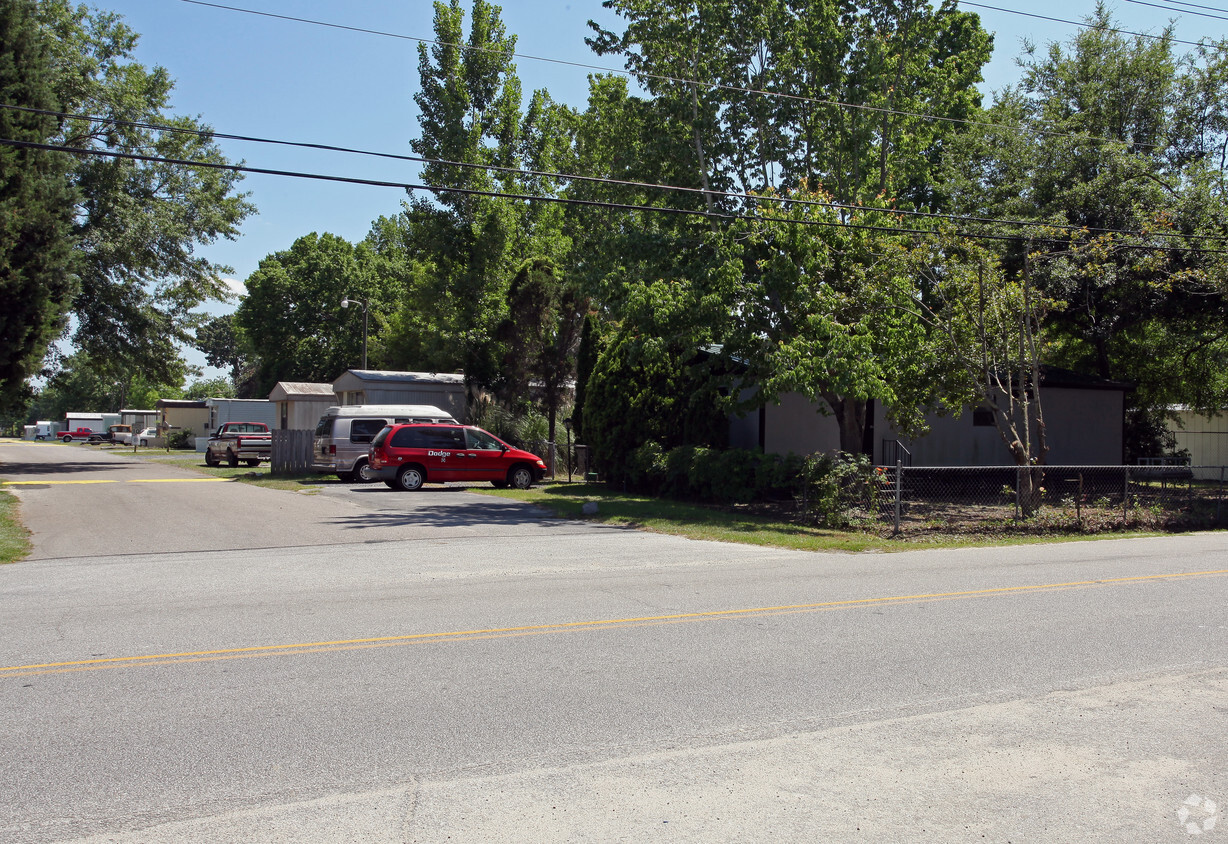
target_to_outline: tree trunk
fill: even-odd
[[[863,454],[865,428],[867,413],[867,401],[825,393],[823,397],[832,409],[838,424],[840,440],[840,451],[850,454]]]

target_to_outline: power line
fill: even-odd
[[[1137,235],[1141,233],[1127,230],[989,217],[979,217],[902,209],[886,209],[854,204],[790,198],[783,196],[735,192],[598,177],[467,162],[462,162],[375,151],[317,143],[291,141],[233,134],[152,123],[73,114],[0,103],[0,108],[47,115],[65,119],[104,123],[209,138],[216,138],[355,154],[403,161],[482,170],[521,176],[530,176],[617,186],[685,193],[751,201],[815,207],[852,212],[881,212],[916,218],[946,220],[951,222],[1043,228],[1054,230],[1108,234]],[[1192,235],[1154,231],[1150,236],[1191,240],[1225,241],[1228,236]]]
[[[1198,47],[1205,46],[1205,41],[1194,42],[1180,39],[1170,36],[1156,35],[1117,28],[1098,26],[1092,26],[1085,23],[1006,8],[982,4],[965,0],[955,0],[960,6],[968,6],[1022,16],[1047,21],[1071,25],[1081,29],[1087,29],[1156,40],[1165,40],[1174,43]],[[184,2],[196,2],[196,0],[184,0]]]
[[[529,202],[548,202],[590,208],[672,214],[732,222],[752,219],[744,215],[660,206],[639,205],[596,200],[522,194],[466,188],[438,186],[254,167],[224,163],[198,161],[107,150],[84,148],[0,138],[0,145],[163,164],[244,173],[279,176],[358,185],[399,188],[408,191],[424,191],[508,199]],[[942,233],[921,229],[816,220],[775,220],[781,223],[921,236],[934,236]],[[1021,242],[1067,243],[1059,238],[1030,238],[1017,235],[999,235],[958,231],[954,235],[971,239]],[[1116,248],[1153,250],[1160,247],[1135,244],[1121,244]],[[1213,250],[1199,247],[1189,250],[1204,254],[1228,254],[1228,250]],[[1136,236],[1138,232],[1118,231],[1113,233]],[[888,209],[873,209],[888,215],[895,213]]]
[[[1127,0],[1125,1],[1137,5],[1167,10],[1168,11],[1182,11],[1189,14],[1219,20],[1224,20],[1228,21],[1228,17],[1196,11],[1178,10],[1172,9],[1171,7],[1149,2],[1144,2],[1144,0]]]
[[[713,90],[758,95],[885,115],[911,117],[953,124],[1017,131],[1017,127],[989,122],[887,108],[726,84],[707,82],[681,77],[622,69],[457,43],[268,12],[200,0],[180,0],[189,4],[323,27],[420,43],[495,54],[630,77],[640,80],[650,80],[700,86]],[[1039,134],[1124,145],[1129,143],[1120,139],[1067,133],[1040,129]],[[958,3],[1065,23],[1085,28],[1085,24],[1068,21],[956,0]],[[1112,29],[1108,31],[1150,38],[1163,37]],[[1159,145],[1137,143],[1138,147],[1154,148]],[[1171,39],[1176,42],[1196,46],[1200,44]]]
[[[1220,12],[1228,14],[1228,10],[1220,8],[1202,5],[1188,2],[1184,2],[1184,0],[1167,0],[1171,5],[1184,6],[1193,8],[1204,9],[1211,11]],[[1181,9],[1174,9],[1171,11],[1184,11]]]

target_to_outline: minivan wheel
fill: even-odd
[[[415,491],[421,488],[424,482],[423,470],[416,466],[405,466],[397,473],[397,480],[398,488],[405,491]]]
[[[533,473],[527,466],[516,466],[509,472],[509,481],[512,487],[521,490],[529,489],[532,485],[533,481]]]

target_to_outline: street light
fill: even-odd
[[[567,434],[567,446],[566,459],[568,470],[568,483],[572,482],[572,464],[571,441],[571,433],[573,425],[573,420],[570,416],[563,419],[562,422]]]
[[[363,309],[363,318],[364,316],[363,331],[362,366],[363,371],[367,369],[368,320],[369,300],[365,299],[357,299],[343,298],[340,304],[342,308],[347,308],[352,304],[361,304]]]

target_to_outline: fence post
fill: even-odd
[[[1016,482],[1014,499],[1015,507],[1014,517],[1017,522],[1020,518],[1020,503],[1022,480],[1022,473],[1023,469],[1017,467],[1016,474]]]
[[[1123,527],[1128,522],[1129,476],[1129,467],[1123,467]]]
[[[903,468],[902,459],[897,459],[896,466],[895,491],[894,512],[894,534],[900,534],[902,482]]]

